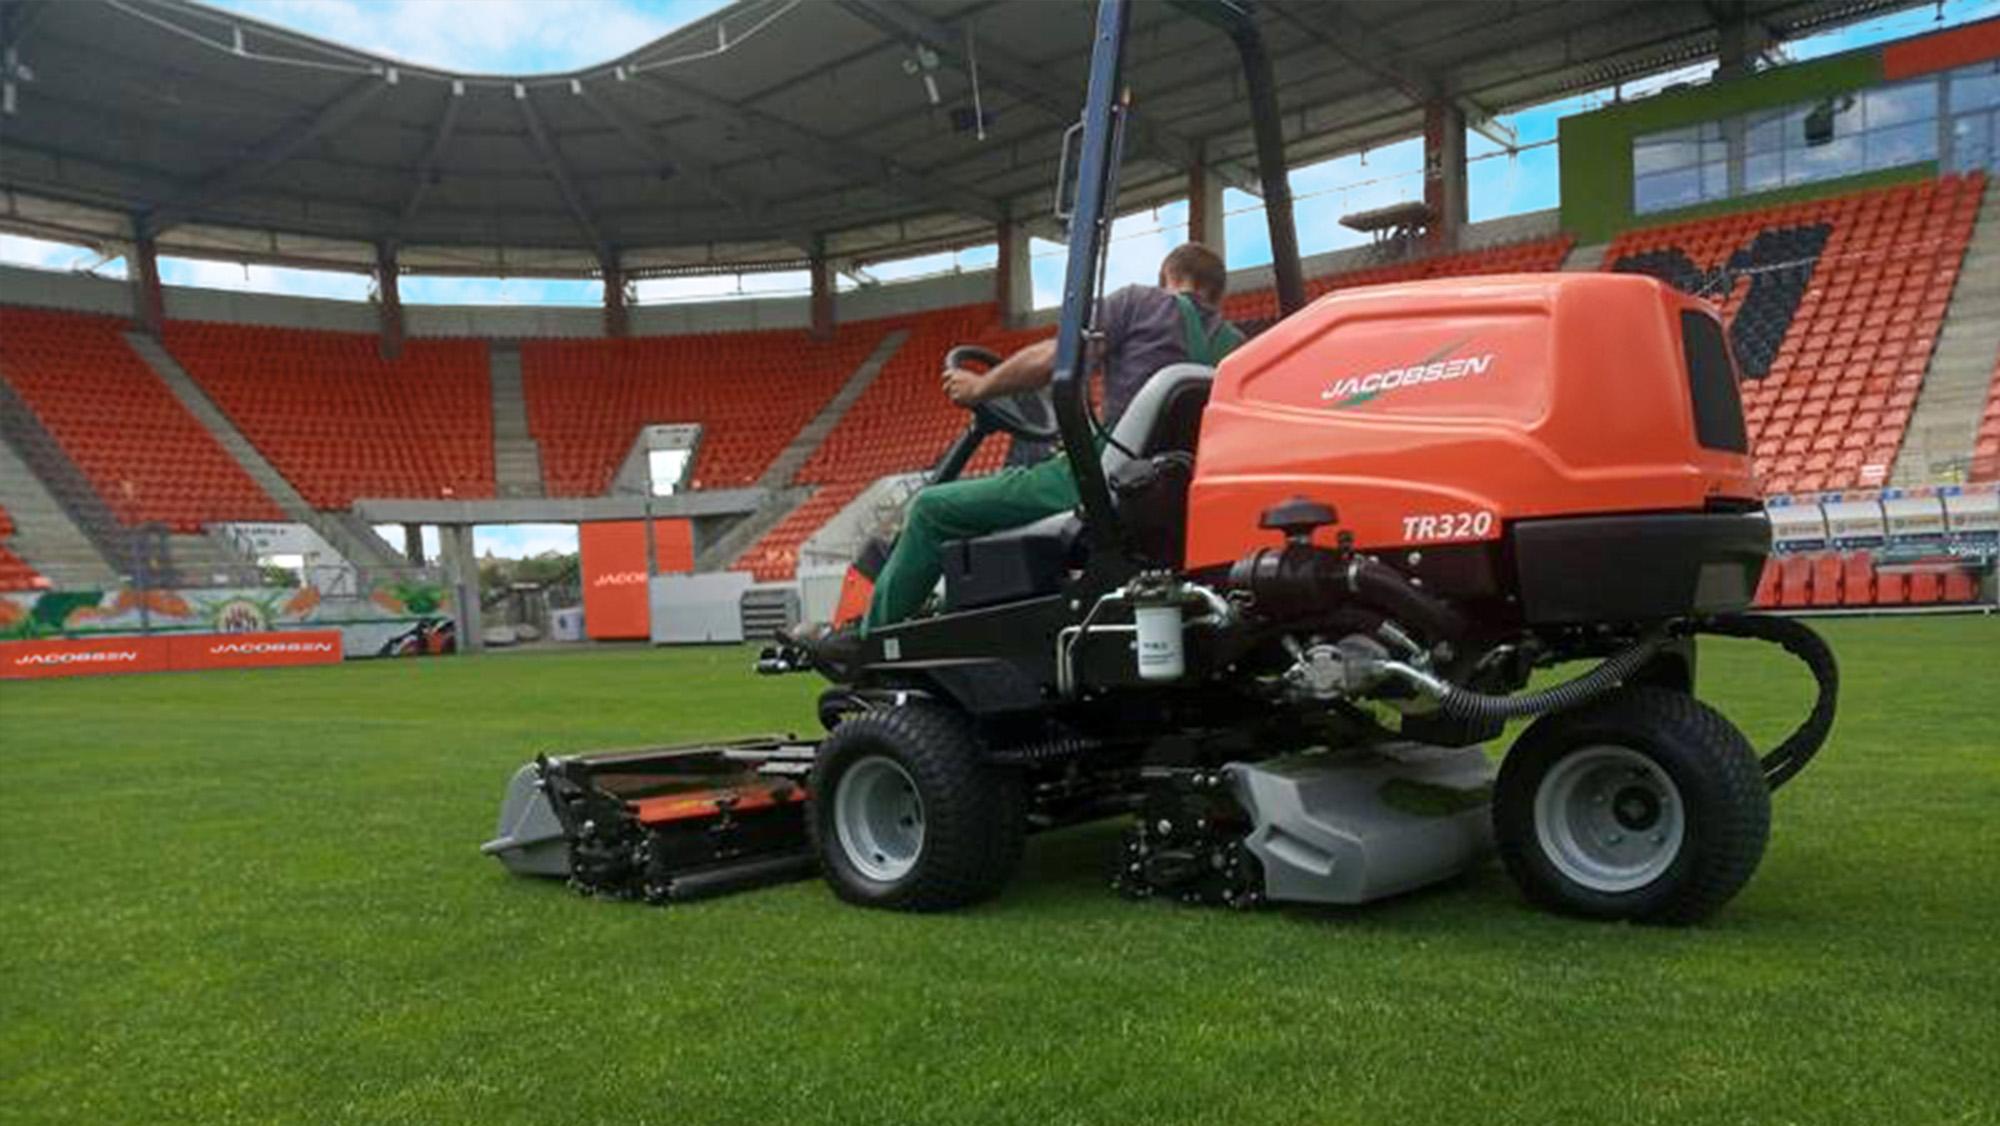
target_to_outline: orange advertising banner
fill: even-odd
[[[0,642],[0,679],[20,679],[154,671],[334,664],[343,659],[343,638],[338,629],[255,633],[213,633]]]
[[[1883,77],[1893,80],[1949,69],[2000,57],[2000,19],[1989,19],[1929,35],[1888,43],[1882,49]]]
[[[177,669],[198,669],[289,666],[339,663],[343,657],[343,637],[338,629],[288,632],[176,635],[168,637],[170,667]]]
[[[644,521],[604,521],[579,524],[579,545],[586,634],[597,640],[647,639],[651,636]],[[691,522],[681,518],[652,520],[656,571],[663,574],[693,571],[693,543]]]
[[[61,639],[0,642],[0,679],[21,679],[157,671],[170,668],[168,638],[155,636],[81,639]]]

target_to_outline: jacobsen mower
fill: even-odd
[[[1246,66],[1284,318],[1212,369],[1184,364],[1155,374],[1107,435],[1083,393],[1096,279],[1115,197],[1125,0],[1102,0],[1075,182],[1067,281],[1052,394],[984,404],[936,476],[955,475],[976,442],[995,432],[1104,454],[1071,459],[1081,511],[950,546],[938,613],[869,633],[858,661],[826,668],[822,739],[761,738],[726,744],[539,759],[517,773],[489,851],[517,871],[559,876],[588,892],[663,902],[819,870],[845,901],[906,910],[946,910],[994,895],[1014,872],[1029,830],[1113,815],[1131,816],[1110,880],[1123,894],[1227,905],[1366,902],[1444,879],[1497,853],[1530,900],[1571,914],[1664,923],[1697,922],[1725,904],[1752,876],[1768,840],[1771,791],[1798,773],[1833,726],[1838,673],[1826,645],[1796,621],[1744,615],[1769,546],[1726,334],[1713,309],[1647,277],[1558,274],[1441,281],[1341,291],[1304,309],[1267,62],[1250,20],[1229,3],[1188,5],[1232,34]],[[1819,686],[1812,712],[1792,735],[1760,757],[1731,722],[1695,696],[1697,637],[1706,633],[1774,642],[1807,664]],[[1533,720],[1497,766],[1483,749],[1514,719]],[[776,650],[765,671],[799,667],[799,652]]]

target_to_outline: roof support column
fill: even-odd
[[[1717,67],[1714,76],[1718,81],[1746,77],[1755,72],[1756,62],[1766,47],[1764,29],[1750,19],[1743,0],[1731,0],[1720,6],[1717,23],[1718,45]]]
[[[133,289],[132,302],[135,327],[140,331],[157,338],[161,333],[164,317],[164,298],[159,274],[156,244],[149,226],[143,218],[135,218],[132,250],[128,263],[128,276]]]
[[[810,303],[810,336],[816,340],[830,340],[835,330],[835,301],[832,272],[823,237],[815,236],[812,241],[809,270],[811,290]]]
[[[1204,160],[1199,160],[1189,169],[1189,241],[1202,244],[1227,261],[1225,221],[1223,202],[1225,182],[1209,168]]]
[[[1012,329],[1023,326],[1033,311],[1033,289],[1030,254],[1030,234],[1028,225],[1009,215],[1002,220],[997,229],[996,289],[995,298],[1003,323]]]
[[[405,327],[399,289],[399,270],[395,245],[378,242],[375,275],[377,286],[377,304],[379,327],[379,350],[382,358],[392,360],[401,356],[405,338]]]
[[[1433,252],[1446,252],[1457,249],[1468,216],[1467,197],[1466,122],[1463,108],[1453,99],[1438,97],[1425,105],[1424,160],[1424,199],[1431,212],[1428,245]]]
[[[458,654],[466,656],[478,655],[483,649],[482,599],[481,578],[474,546],[473,526],[465,524],[443,524],[438,526],[441,552],[449,578],[453,586],[454,614]]]
[[[600,260],[604,301],[603,318],[604,336],[614,338],[621,338],[629,335],[629,319],[625,276],[615,251],[605,254]]]

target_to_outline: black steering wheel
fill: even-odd
[[[982,431],[1001,431],[1030,442],[1048,443],[1058,439],[1059,430],[1049,392],[1044,389],[985,400],[968,408]],[[974,345],[960,345],[950,350],[945,357],[945,367],[973,370],[989,370],[1002,362],[1002,357],[989,349]]]

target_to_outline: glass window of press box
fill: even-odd
[[[1633,139],[1634,210],[1645,214],[1932,160],[1948,171],[2000,170],[2000,59],[1936,75],[1644,135]]]

